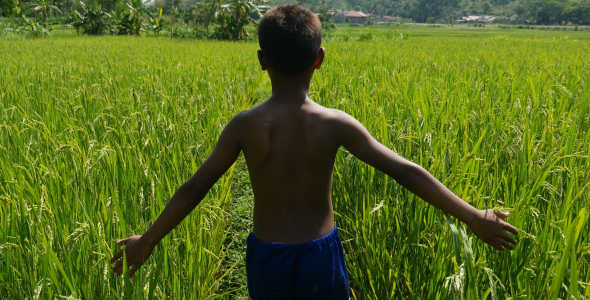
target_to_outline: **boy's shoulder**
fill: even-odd
[[[237,141],[242,145],[254,141],[260,142],[264,141],[272,128],[288,135],[290,130],[298,131],[301,126],[308,128],[307,132],[316,139],[322,139],[324,144],[332,144],[338,146],[344,145],[349,141],[366,138],[366,130],[355,118],[340,110],[331,108],[324,107],[311,101],[300,107],[287,109],[284,107],[273,107],[265,103],[250,109],[242,111],[233,117],[224,130]]]
[[[337,109],[322,106],[314,102],[310,101],[311,102],[302,106],[296,113],[302,113],[314,119],[331,123],[338,124],[342,123],[345,124],[355,119],[345,112]],[[244,110],[234,116],[233,120],[243,125],[254,122],[264,122],[264,121],[274,117],[281,117],[285,112],[279,112],[274,108],[264,103],[248,110]]]
[[[314,130],[316,134],[322,135],[339,143],[346,139],[355,132],[362,130],[362,126],[355,118],[340,110],[322,106],[314,102],[310,101],[299,108],[290,110],[283,107],[279,108],[267,104],[266,102],[253,108],[242,111],[233,117],[226,127],[227,131],[232,133],[239,140],[250,138],[268,130],[269,126],[274,126],[281,123],[291,126],[303,126],[303,123],[291,122],[287,121],[295,114],[301,114],[299,120],[305,119],[305,124]]]

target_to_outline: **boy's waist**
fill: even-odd
[[[273,241],[269,242],[258,239],[255,233],[253,231],[248,237],[247,242],[248,244],[255,243],[262,245],[266,247],[285,247],[283,246],[292,247],[305,247],[309,246],[316,247],[321,247],[326,246],[335,241],[339,241],[339,232],[337,226],[334,224],[332,230],[327,234],[322,236],[302,243],[298,243],[294,244],[277,241]]]
[[[254,229],[252,235],[259,241],[265,243],[271,243],[276,242],[293,245],[301,244],[313,241],[327,236],[331,234],[338,234],[334,232],[336,227],[335,226],[332,217],[328,220],[323,220],[320,225],[309,224],[312,222],[293,222],[293,220],[284,220],[284,222],[280,222],[280,220],[271,220],[274,222],[261,222],[261,220],[257,220],[255,215],[254,222]]]

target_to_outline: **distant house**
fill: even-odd
[[[464,17],[460,17],[462,18],[456,21],[458,22],[469,23],[475,23],[477,22],[482,23],[486,23],[491,22],[495,20],[495,17],[493,16],[468,16]]]
[[[392,22],[396,22],[397,20],[397,18],[392,16],[383,16],[382,19],[382,21],[388,23]]]
[[[372,16],[372,14],[366,14],[362,12],[358,11],[351,11],[345,14],[345,16],[349,23],[360,24],[365,24],[368,18]]]
[[[507,18],[509,22],[510,21],[514,21],[519,19],[519,15],[517,14],[515,14]]]
[[[520,21],[521,21],[519,15],[517,14],[512,14],[514,15],[505,18],[505,23],[516,23]]]

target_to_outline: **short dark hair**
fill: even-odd
[[[272,70],[285,75],[297,75],[302,73],[312,67],[318,55],[319,49],[321,45],[321,23],[317,16],[312,12],[306,8],[291,4],[287,4],[270,9],[263,17],[258,27],[259,44],[265,59]]]

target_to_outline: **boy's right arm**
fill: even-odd
[[[214,150],[204,163],[200,167],[195,174],[180,186],[153,225],[142,236],[134,236],[118,241],[117,244],[126,247],[113,256],[110,262],[115,264],[113,272],[118,275],[122,274],[123,259],[121,259],[125,250],[127,264],[130,268],[129,276],[132,276],[150,256],[156,244],[161,240],[185,218],[203,199],[209,190],[228,169],[233,165],[241,150],[239,136],[240,126],[237,115],[230,121],[221,134]]]
[[[499,219],[508,217],[508,214],[492,210],[477,210],[454,194],[427,171],[421,167],[401,157],[374,139],[361,123],[343,112],[339,118],[338,131],[341,138],[341,144],[352,154],[356,157],[391,177],[403,186],[422,199],[434,206],[452,215],[469,226],[474,233],[482,240],[498,250],[502,251],[506,248],[512,250],[517,241],[505,231],[518,234],[517,228]]]

